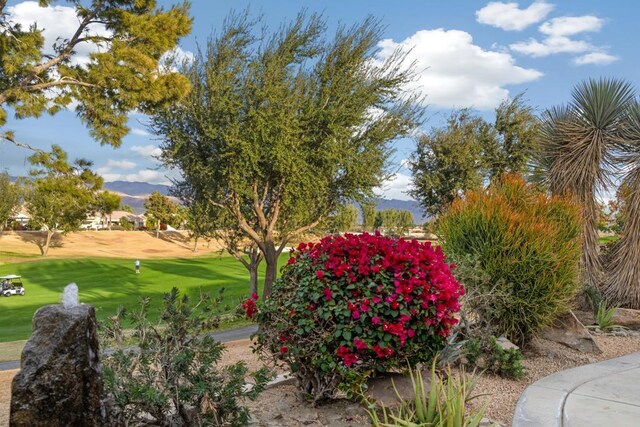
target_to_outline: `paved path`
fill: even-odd
[[[626,356],[559,372],[546,377],[529,386],[519,399],[514,416],[512,427],[577,427],[594,426],[633,427],[640,426],[640,353],[635,353]]]
[[[227,342],[239,340],[249,338],[250,335],[257,331],[257,325],[251,325],[245,327],[227,330],[219,332],[213,334],[213,337],[217,340],[221,342]],[[7,362],[0,362],[0,371],[16,369],[20,368],[20,361],[11,361]]]

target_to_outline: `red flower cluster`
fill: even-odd
[[[362,336],[351,341],[342,339],[334,352],[349,368],[361,359],[373,356],[382,359],[387,358],[405,347],[410,340],[418,339],[422,342],[448,336],[451,326],[457,323],[454,313],[460,309],[459,297],[464,294],[464,289],[454,278],[450,270],[456,266],[446,264],[444,255],[440,247],[433,248],[430,243],[420,243],[415,240],[394,239],[365,233],[361,235],[329,236],[316,243],[301,243],[289,259],[290,268],[299,268],[313,275],[323,299],[316,297],[305,304],[308,311],[314,312],[331,304],[336,323],[343,323],[343,328],[351,330],[353,324],[361,324],[365,331]]]
[[[258,296],[256,293],[252,293],[251,297],[243,302],[241,304],[241,308],[245,310],[246,317],[250,319],[252,319],[257,312],[258,311],[256,303],[257,299],[258,301]]]

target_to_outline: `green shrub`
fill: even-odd
[[[453,316],[459,308],[458,298],[465,291],[455,280],[440,248],[414,241],[366,234],[359,235],[329,236],[314,244],[302,243],[293,254],[275,285],[270,299],[259,307],[257,316],[260,327],[257,335],[259,348],[285,362],[294,374],[302,391],[310,395],[315,402],[333,397],[338,389],[356,393],[367,376],[422,362],[429,362],[444,345],[453,325],[459,321]],[[249,315],[255,313],[255,303],[248,299],[243,306]]]
[[[503,335],[513,342],[522,345],[560,314],[569,310],[579,288],[578,267],[580,250],[581,213],[579,207],[567,198],[551,197],[537,192],[519,177],[507,175],[486,190],[470,192],[454,202],[438,221],[438,232],[446,253],[461,266],[467,262],[466,277],[460,277],[466,270],[460,267],[455,276],[465,285],[469,293],[476,292],[485,296],[470,307],[482,320],[494,328],[495,335]],[[468,274],[470,268],[477,270],[474,274]]]
[[[427,392],[421,371],[410,372],[414,395],[414,400],[403,400],[397,390],[398,399],[402,402],[396,411],[390,410],[383,405],[378,408],[373,402],[369,402],[368,412],[375,427],[421,427],[475,427],[479,425],[484,415],[485,408],[469,413],[466,409],[466,404],[477,396],[472,395],[475,384],[475,378],[467,376],[464,372],[456,376],[452,375],[451,370],[447,371],[446,380],[436,375],[434,364],[431,373],[431,380]]]
[[[263,369],[253,373],[254,385],[251,389],[245,389],[245,378],[250,374],[242,361],[222,368],[216,367],[224,350],[224,345],[214,340],[209,332],[217,326],[217,320],[212,312],[211,301],[208,295],[201,295],[199,301],[192,305],[186,296],[181,297],[175,287],[171,292],[164,295],[164,305],[157,323],[149,320],[149,298],[142,298],[139,309],[128,313],[123,310],[100,326],[102,342],[118,349],[103,359],[105,386],[113,397],[123,422],[127,425],[189,426],[194,425],[227,426],[245,426],[249,419],[248,410],[240,404],[240,399],[246,397],[253,399],[263,390],[268,380],[267,372]],[[123,345],[126,335],[122,328],[124,321],[130,321],[133,327],[133,336]]]

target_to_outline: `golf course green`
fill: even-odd
[[[140,297],[149,296],[155,309],[162,304],[162,295],[174,287],[192,297],[197,297],[200,291],[210,292],[215,298],[224,287],[223,300],[217,308],[222,313],[233,312],[241,300],[248,296],[249,273],[244,266],[231,256],[210,256],[203,257],[141,260],[141,274],[135,274],[133,259],[103,258],[43,259],[0,265],[0,275],[16,274],[21,276],[25,287],[25,296],[0,297],[0,342],[28,339],[31,333],[31,320],[36,310],[45,305],[59,303],[63,288],[72,281],[78,285],[81,302],[93,305],[96,309],[98,319],[103,319],[114,314],[119,306],[134,308]],[[286,261],[289,255],[283,254],[280,261]]]

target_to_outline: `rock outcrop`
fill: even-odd
[[[70,308],[65,308],[61,305],[49,305],[38,310],[33,319],[33,333],[23,350],[20,371],[13,379],[10,421],[10,426],[45,426],[49,427],[76,426],[108,426],[106,405],[102,398],[104,394],[94,308],[88,305],[80,305]]]
[[[602,350],[595,341],[587,329],[577,318],[571,311],[555,320],[551,326],[541,333],[541,337],[548,340],[556,342],[585,353],[601,353]]]

